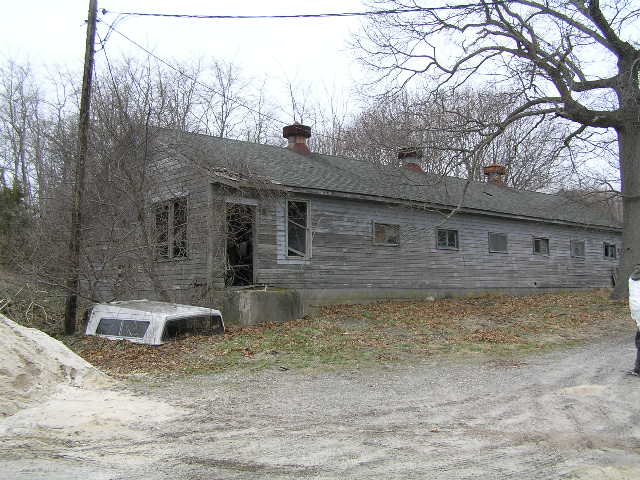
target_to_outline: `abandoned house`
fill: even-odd
[[[101,273],[89,280],[97,296],[103,299],[146,298],[199,303],[213,292],[250,285],[261,285],[298,290],[307,304],[386,298],[420,298],[488,292],[529,293],[562,289],[611,287],[621,250],[621,227],[605,211],[565,196],[514,190],[503,185],[504,166],[485,166],[486,182],[466,182],[461,179],[436,177],[422,172],[411,157],[417,152],[405,149],[399,156],[405,167],[390,168],[342,157],[312,153],[307,146],[311,128],[297,124],[282,129],[289,146],[278,147],[156,128],[145,149],[148,184],[144,188],[145,232],[136,236],[140,249],[122,248],[121,254],[102,257],[94,271]]]

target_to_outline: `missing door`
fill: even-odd
[[[254,241],[255,207],[251,205],[237,204],[227,204],[226,215],[226,259],[225,286],[245,286],[254,284]]]

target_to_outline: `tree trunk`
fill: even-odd
[[[633,122],[628,122],[624,127],[617,130],[619,149],[621,182],[623,198],[623,252],[617,277],[618,279],[613,295],[614,298],[626,298],[628,294],[628,279],[634,266],[640,263],[640,127]]]

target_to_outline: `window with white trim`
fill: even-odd
[[[373,244],[383,246],[399,246],[400,236],[400,226],[396,224],[388,224],[373,222]]]
[[[541,255],[549,255],[549,238],[533,238],[533,253]]]
[[[604,242],[603,247],[603,253],[605,258],[614,259],[618,258],[617,257],[616,244],[612,243]]]
[[[571,257],[578,258],[584,258],[585,256],[585,244],[584,240],[571,240],[570,243],[570,247]]]
[[[497,233],[489,232],[488,237],[489,253],[508,253],[508,247],[507,234],[501,233]]]
[[[307,201],[287,200],[287,227],[286,234],[287,256],[295,258],[304,258],[308,257],[309,245],[309,224],[308,205]]]
[[[187,197],[181,197],[167,201],[154,203],[153,207],[154,215],[155,239],[155,256],[157,260],[185,259],[188,255],[187,240],[187,219],[188,215],[187,204]]]
[[[458,230],[438,229],[436,237],[436,244],[438,249],[451,249],[456,250],[459,248],[458,237]]]

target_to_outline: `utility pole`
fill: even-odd
[[[82,212],[85,183],[85,169],[88,146],[88,136],[91,93],[94,62],[95,41],[97,17],[97,0],[89,0],[83,80],[80,109],[78,138],[79,142],[78,154],[76,159],[69,245],[69,257],[70,269],[67,284],[67,295],[65,307],[64,330],[66,334],[74,334],[76,327],[77,302],[79,287],[80,252],[82,227]]]

